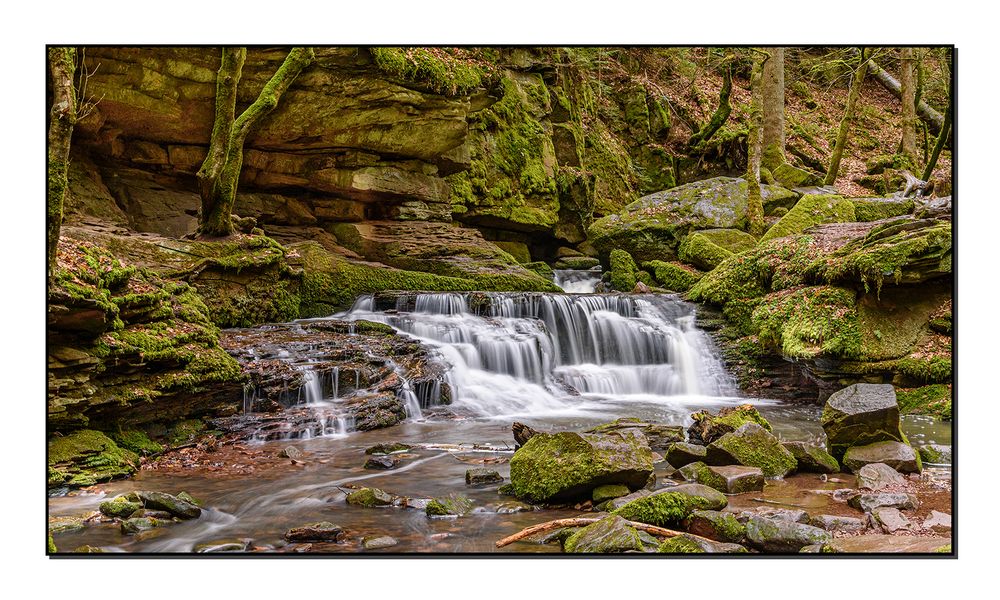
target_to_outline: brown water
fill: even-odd
[[[250,539],[254,548],[267,551],[291,551],[282,538],[284,531],[310,522],[329,521],[345,527],[348,535],[338,544],[312,544],[311,552],[360,552],[362,536],[391,535],[400,544],[378,552],[421,553],[516,552],[559,552],[559,544],[517,543],[497,551],[493,542],[532,524],[586,513],[569,509],[509,513],[497,512],[502,506],[518,504],[514,499],[497,494],[498,484],[478,488],[464,485],[465,470],[484,465],[509,477],[509,451],[474,451],[473,444],[513,448],[509,419],[463,419],[405,423],[389,429],[302,441],[261,443],[257,448],[273,455],[290,444],[305,452],[298,466],[288,461],[254,475],[141,471],[134,479],[100,485],[67,496],[49,498],[50,517],[93,514],[100,502],[130,490],[145,489],[175,493],[186,491],[202,501],[207,508],[200,519],[177,523],[137,536],[122,535],[115,523],[96,523],[79,532],[57,534],[54,539],[59,549],[68,550],[87,544],[121,552],[191,552],[196,544],[228,539]],[[476,504],[472,513],[460,518],[428,518],[423,510],[397,507],[369,508],[350,506],[343,500],[350,487],[370,486],[410,498],[431,498],[463,493]],[[837,476],[850,483],[823,482],[815,475],[796,475],[782,482],[770,482],[764,492],[733,498],[733,506],[752,506],[758,498],[809,507],[810,512],[833,512],[834,502],[820,491],[853,486],[852,475]],[[821,440],[820,409],[764,401],[758,406],[783,440]],[[422,446],[402,455],[400,466],[390,471],[364,470],[364,449],[375,444],[398,441]],[[904,428],[913,443],[950,443],[950,425],[929,418],[904,418]],[[542,430],[581,430],[609,419],[611,415],[583,412],[525,421]],[[615,407],[613,416],[659,417],[661,421],[682,424],[682,414],[699,409],[697,400],[689,399],[682,411],[638,403]],[[703,403],[715,410],[722,400],[705,398]]]

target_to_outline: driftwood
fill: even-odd
[[[519,532],[495,542],[496,548],[501,548],[512,543],[539,533],[561,528],[586,526],[598,522],[606,517],[580,517],[559,519],[527,527]],[[715,544],[713,540],[692,534],[668,529],[637,522],[625,520],[627,525],[636,529],[644,531],[652,535],[669,538],[685,534]]]
[[[538,433],[536,430],[522,423],[514,422],[512,426],[513,435],[518,448],[522,446],[533,436]]]
[[[901,172],[906,182],[905,187],[900,197],[905,198],[912,194],[918,199],[926,196],[930,196],[933,192],[934,185],[933,181],[925,181],[917,178],[908,171],[905,170]]]

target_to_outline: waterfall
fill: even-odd
[[[735,392],[735,384],[720,362],[708,337],[694,326],[694,308],[672,296],[660,295],[502,293],[477,293],[474,303],[466,293],[428,293],[397,296],[394,310],[378,310],[371,297],[361,298],[341,319],[380,321],[431,346],[448,367],[446,378],[452,394],[452,406],[476,416],[511,416],[571,410],[585,402],[640,399],[667,404],[692,396],[728,396]],[[406,382],[400,393],[414,415],[431,404],[432,387],[425,384],[415,393]]]
[[[553,282],[567,293],[594,293],[597,283],[600,283],[602,272],[599,266],[589,270],[565,269],[557,269],[553,271]]]

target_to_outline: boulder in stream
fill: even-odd
[[[880,507],[891,507],[899,509],[915,509],[919,507],[919,501],[915,495],[907,493],[873,493],[869,494],[861,494],[853,497],[848,500],[848,504],[854,508],[866,512],[871,512]]]
[[[143,508],[142,504],[138,502],[131,502],[123,496],[117,496],[111,500],[102,502],[99,507],[100,512],[104,515],[113,518],[126,519],[136,512]]]
[[[644,545],[638,531],[633,527],[629,526],[623,518],[612,515],[578,530],[571,534],[563,543],[564,551],[568,553],[621,553],[631,551],[644,552]]]
[[[707,450],[705,446],[683,442],[675,442],[668,447],[665,458],[670,465],[678,469],[688,464],[699,461],[704,461],[707,455]]]
[[[865,529],[865,523],[862,519],[837,515],[824,515],[816,515],[810,519],[810,524],[831,532],[857,532]]]
[[[585,433],[605,434],[622,431],[628,429],[639,429],[646,438],[648,444],[652,450],[660,450],[668,448],[672,443],[684,441],[684,428],[680,426],[667,425],[656,423],[651,423],[638,418],[619,418],[612,422],[600,425],[589,430]]]
[[[878,491],[888,487],[905,485],[906,480],[900,473],[890,466],[883,463],[871,463],[863,466],[857,471],[858,488],[863,490]]]
[[[691,414],[694,423],[688,428],[689,442],[707,445],[711,443],[728,433],[734,432],[746,423],[755,423],[768,432],[772,431],[771,425],[767,421],[752,405],[744,404],[739,406],[722,408],[717,415],[705,410]]]
[[[384,536],[367,536],[362,539],[362,546],[364,550],[373,550],[386,548],[395,546],[399,543],[397,539],[386,535]]]
[[[951,445],[933,444],[927,444],[919,447],[918,452],[922,461],[929,464],[942,465],[950,465],[952,462],[952,449]]]
[[[328,521],[323,521],[309,524],[287,530],[284,536],[285,540],[292,542],[336,542],[343,534],[343,528]]]
[[[740,523],[733,513],[710,510],[695,510],[685,522],[687,531],[693,534],[722,542],[737,543],[745,543],[746,529],[744,524]]]
[[[815,544],[823,544],[832,540],[831,534],[823,529],[806,524],[777,519],[755,516],[749,519],[746,525],[747,535],[750,545],[759,550],[769,553],[798,553],[803,547]]]
[[[780,441],[767,430],[753,421],[741,426],[736,430],[718,438],[708,446],[708,463],[718,465],[727,465],[736,464],[760,468],[766,477],[784,477],[796,469],[797,462],[794,456],[781,445]]]
[[[627,429],[622,431],[603,435],[569,432],[551,434],[537,433],[515,452],[510,461],[510,474],[512,489],[517,498],[533,503],[589,498],[594,488],[607,484],[623,484],[636,491],[646,485],[653,468],[653,456],[645,437],[638,431]]]
[[[503,477],[495,470],[484,468],[474,468],[466,470],[465,477],[466,485],[485,485],[499,483],[503,482]]]
[[[710,487],[694,483],[665,488],[636,499],[611,512],[629,520],[662,527],[676,526],[689,516],[696,510],[720,510],[729,504],[724,494]]]
[[[886,533],[894,533],[901,530],[907,531],[912,528],[912,524],[897,508],[889,507],[879,507],[872,511],[871,515],[876,525]]]
[[[835,458],[842,461],[845,454],[849,448],[884,441],[904,442],[905,438],[900,428],[899,411],[894,387],[889,384],[869,384],[859,383],[840,390],[831,395],[824,407],[821,420],[826,435],[829,453]]]
[[[368,457],[364,464],[364,469],[375,470],[382,470],[393,469],[397,467],[400,461],[396,458],[386,455],[375,455]]]
[[[164,511],[179,519],[193,519],[201,516],[201,508],[194,503],[166,493],[153,491],[137,491],[125,495],[126,500],[141,503],[144,508]]]
[[[920,472],[923,468],[919,457],[912,447],[905,443],[896,441],[883,441],[861,446],[854,446],[848,449],[844,455],[843,462],[845,468],[856,473],[867,464],[883,463],[901,472],[910,473]]]
[[[742,545],[735,543],[717,542],[685,533],[668,539],[661,543],[657,549],[658,553],[678,554],[697,553],[719,553],[723,554],[748,553],[747,549]]]
[[[346,499],[347,504],[366,507],[370,507],[391,506],[396,498],[392,495],[378,488],[366,488],[368,487],[355,490],[347,494]]]
[[[425,509],[425,514],[429,517],[442,517],[463,516],[469,513],[473,507],[473,501],[463,495],[453,494],[446,497],[433,499],[427,505]]]
[[[829,474],[840,472],[840,466],[836,459],[834,458],[822,448],[799,441],[792,442],[783,442],[782,444],[795,458],[797,462],[797,471],[801,472],[824,473]]]

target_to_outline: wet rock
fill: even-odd
[[[764,552],[773,553],[797,553],[803,547],[815,544],[823,544],[832,540],[831,533],[817,527],[800,523],[757,516],[749,518],[746,526],[747,538],[751,546]]]
[[[653,469],[652,453],[644,436],[636,430],[628,429],[611,434],[582,434],[570,432],[552,434],[536,433],[510,459],[510,478],[514,493],[518,498],[534,503],[589,498],[594,487],[607,484],[623,484],[634,490],[644,487]]]
[[[741,426],[736,430],[718,438],[708,446],[707,463],[718,465],[728,465],[737,464],[760,468],[766,477],[784,477],[796,468],[797,462],[793,455],[781,445],[780,441],[757,423],[749,422]]]
[[[952,519],[951,515],[934,510],[932,510],[931,513],[921,524],[924,529],[930,529],[936,532],[941,533],[951,532],[952,526]]]
[[[803,546],[799,551],[799,553],[823,553],[824,544],[810,544],[812,545]]]
[[[201,513],[201,508],[192,503],[173,495],[161,492],[149,491],[138,491],[126,496],[127,500],[134,501],[135,497],[145,508],[165,511],[176,517],[183,519],[192,519],[200,517]]]
[[[823,449],[804,442],[784,442],[782,445],[794,456],[797,462],[797,471],[802,472],[824,473],[829,474],[840,472],[839,462]]]
[[[676,468],[680,468],[688,464],[699,461],[704,461],[707,455],[707,450],[705,446],[683,442],[676,442],[669,445],[665,458],[670,465]]]
[[[623,506],[634,500],[648,496],[652,493],[652,490],[642,489],[627,495],[612,499],[603,503],[603,510],[610,512]]]
[[[282,458],[297,459],[301,458],[303,454],[301,450],[293,446],[288,446],[281,450],[277,455]]]
[[[871,494],[863,494],[852,497],[848,501],[849,506],[864,512],[871,512],[880,507],[890,507],[900,509],[915,509],[919,507],[919,501],[915,495],[906,493],[873,493]]]
[[[679,524],[696,510],[720,510],[728,504],[726,497],[715,489],[699,484],[684,484],[653,492],[648,495],[631,501],[611,512],[628,520],[664,527]]]
[[[401,453],[411,450],[412,446],[399,442],[393,442],[389,443],[379,444],[367,448],[364,453],[367,455],[375,455]]]
[[[391,536],[383,536],[371,537],[367,536],[362,539],[362,547],[366,550],[370,550],[381,549],[396,546],[400,542]]]
[[[292,528],[285,532],[284,539],[290,542],[335,542],[343,535],[343,528],[328,521],[323,521],[300,526],[302,527]]]
[[[396,498],[392,495],[378,488],[361,488],[346,495],[346,501],[348,504],[367,507],[391,506]]]
[[[73,517],[68,516],[64,517],[53,517],[48,520],[48,530],[50,534],[54,534],[79,531],[85,528],[86,524],[84,518],[80,517]]]
[[[138,518],[130,518],[122,521],[120,527],[122,534],[130,535],[139,533],[159,526],[163,523],[156,519],[144,517],[140,517]]]
[[[123,496],[119,496],[111,500],[100,503],[99,510],[103,515],[114,518],[126,519],[134,513],[142,509],[142,504],[137,502],[130,502]]]
[[[151,518],[163,521],[170,521],[176,519],[170,512],[159,510],[141,509],[129,516],[136,517]]]
[[[735,466],[710,466],[706,468],[717,477],[717,485],[710,486],[727,494],[740,494],[755,491],[761,491],[764,487],[764,473],[759,467]]]
[[[810,519],[810,524],[831,532],[856,532],[865,529],[865,522],[861,519],[836,515],[818,515]]]
[[[369,394],[360,396],[352,402],[350,410],[354,419],[355,429],[359,431],[366,431],[394,426],[406,418],[404,402],[393,392]]]
[[[525,512],[531,512],[535,510],[535,507],[529,504],[518,502],[505,502],[497,505],[495,513],[500,514],[511,514]]]
[[[564,542],[563,547],[566,553],[621,553],[629,551],[644,551],[644,545],[636,529],[628,525],[622,517],[612,515],[580,529],[569,536]]]
[[[424,510],[431,500],[430,498],[403,498],[400,500],[400,504],[403,508]]]
[[[750,510],[742,511],[737,514],[737,519],[742,523],[747,523],[751,517],[760,517],[804,524],[810,524],[810,519],[809,515],[805,510],[797,509],[791,509],[762,507],[754,510]]]
[[[894,386],[887,384],[869,384],[859,383],[835,392],[827,401],[824,407],[821,421],[826,434],[829,453],[838,460],[842,460],[847,450],[853,446],[861,446],[877,442],[888,441],[901,442],[905,439],[900,427],[898,406]]]
[[[742,545],[735,543],[717,542],[700,538],[686,533],[669,538],[661,543],[657,549],[658,553],[680,554],[687,553],[716,553],[723,554],[748,553],[747,549]]]
[[[466,485],[485,485],[499,483],[503,482],[503,477],[495,470],[483,468],[474,468],[466,471],[465,476]]]
[[[631,492],[627,486],[619,484],[611,484],[607,485],[599,486],[592,491],[592,501],[596,504],[601,503],[616,498],[627,496]]]
[[[368,458],[364,464],[364,469],[375,470],[383,470],[396,468],[400,462],[399,459],[391,457],[387,455],[375,455]]]
[[[251,540],[247,539],[225,539],[221,540],[216,540],[195,545],[193,549],[194,553],[219,553],[246,552],[250,547]]]
[[[676,479],[681,479],[690,482],[702,483],[703,485],[707,485],[706,483],[698,481],[700,475],[707,469],[707,465],[703,462],[697,461],[685,465],[674,472],[672,477]],[[710,477],[703,477],[703,479],[707,479]]]
[[[195,498],[186,492],[182,491],[177,494],[177,498],[189,503],[200,507],[203,506],[203,502]]]
[[[950,445],[928,444],[919,447],[918,452],[923,462],[938,465],[950,465],[952,462],[952,448]]]
[[[612,422],[600,425],[587,431],[586,433],[604,434],[618,432],[628,429],[637,429],[644,435],[650,448],[655,450],[668,448],[672,443],[684,441],[684,428],[680,426],[673,426],[647,422],[637,418],[619,418]]]
[[[746,404],[738,406],[722,408],[716,416],[707,410],[694,413],[690,416],[694,422],[688,429],[689,442],[694,443],[708,445],[728,433],[734,432],[746,423],[755,423],[771,433],[771,426],[752,405]]]
[[[890,486],[898,486],[903,485],[907,482],[904,477],[892,467],[883,463],[873,463],[862,466],[857,472],[858,488],[863,490],[878,491]]]
[[[746,529],[732,513],[706,510],[695,510],[685,522],[687,531],[693,534],[722,542],[741,543],[745,541]]]
[[[909,530],[912,526],[910,522],[898,509],[891,507],[880,507],[873,510],[871,514],[875,524],[886,533],[894,533],[901,530]]]
[[[453,494],[444,498],[437,498],[428,503],[425,509],[426,515],[430,517],[463,516],[469,513],[473,507],[473,502],[469,498],[459,495]]]
[[[898,471],[908,473],[915,473],[923,470],[920,460],[913,448],[906,443],[894,441],[882,441],[863,446],[854,446],[848,449],[844,455],[843,462],[845,468],[856,473],[865,465],[877,463],[883,463]]]
[[[838,538],[825,543],[822,552],[829,553],[927,553],[938,552],[943,546],[950,544],[950,538],[942,537],[898,536],[885,534],[872,534],[859,536]]]

